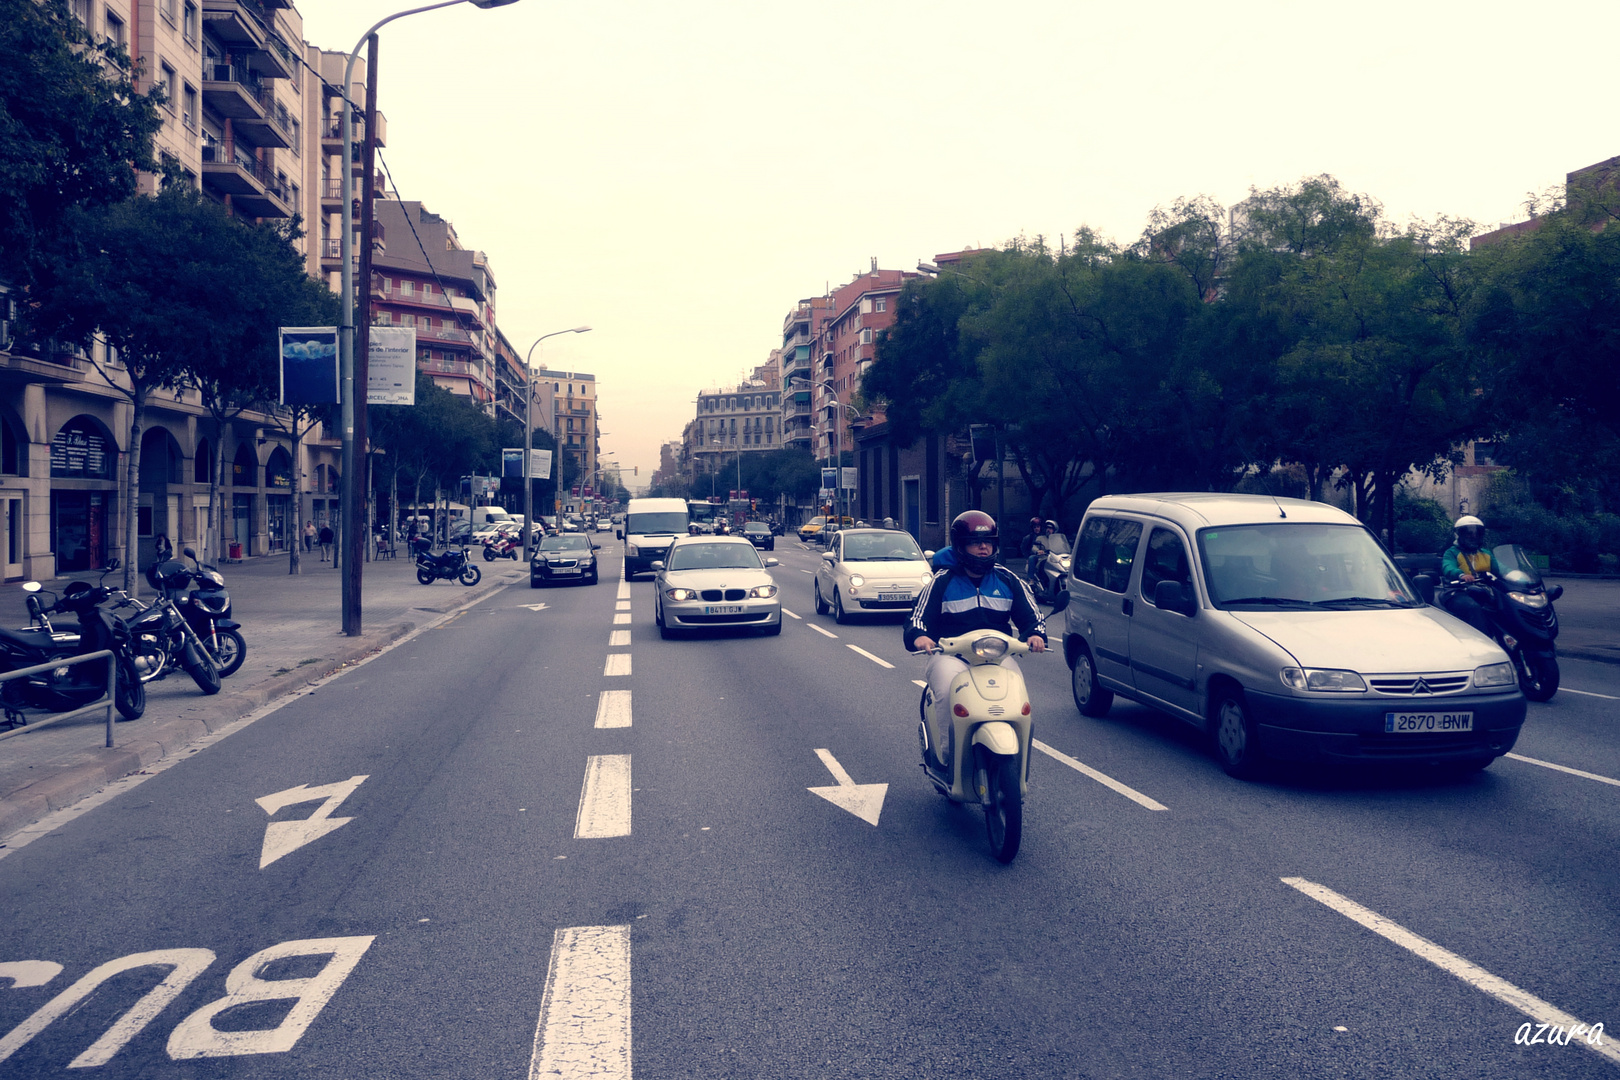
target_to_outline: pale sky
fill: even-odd
[[[593,332],[549,338],[535,355],[549,367],[597,375],[604,461],[619,461],[627,484],[647,483],[663,441],[678,437],[700,389],[733,384],[779,345],[783,316],[800,299],[840,285],[870,265],[909,270],[937,253],[1088,226],[1120,242],[1136,238],[1154,206],[1205,193],[1228,206],[1248,193],[1325,172],[1380,201],[1395,222],[1445,213],[1491,226],[1520,218],[1527,193],[1562,183],[1565,173],[1620,153],[1620,138],[1608,132],[1615,4],[1574,1],[1543,9],[1489,2],[1225,3],[954,2],[903,0],[809,3],[525,0],[486,12],[465,4],[405,18],[381,30],[379,107],[388,115],[387,160],[400,194],[452,220],[464,244],[488,253],[498,284],[498,323],[520,351],[541,334],[585,323]],[[307,40],[346,52],[369,26],[410,0],[299,0]]]

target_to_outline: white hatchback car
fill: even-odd
[[[755,629],[767,635],[780,634],[782,618],[778,587],[767,568],[779,564],[775,557],[762,560],[753,545],[744,537],[677,537],[662,560],[652,562],[655,590],[655,620],[663,638],[672,638],[686,630],[738,628]]]
[[[843,529],[833,537],[830,550],[823,554],[815,576],[815,604],[818,615],[832,611],[839,623],[856,613],[910,613],[921,588],[934,576],[929,563],[930,553],[924,552],[908,532],[883,529]]]

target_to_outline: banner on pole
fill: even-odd
[[[338,331],[336,327],[281,327],[279,331],[280,404],[291,406],[338,403],[340,399],[339,384]]]
[[[371,326],[369,332],[369,347],[367,405],[414,405],[416,366],[416,331],[414,327]]]
[[[530,449],[530,479],[547,479],[551,478],[552,458],[552,450]],[[502,476],[521,480],[523,475],[522,466],[523,448],[502,448]]]
[[[548,449],[531,449],[531,460],[530,473],[531,479],[550,479],[552,474],[553,452]]]

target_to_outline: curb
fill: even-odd
[[[29,784],[0,799],[0,844],[23,828],[98,791],[117,780],[182,751],[197,740],[239,720],[269,704],[337,672],[411,633],[419,624],[403,621],[362,637],[355,644],[337,650],[308,671],[290,672],[239,693],[221,693],[215,700],[219,713],[208,720],[175,718],[157,724],[115,748],[97,750],[92,759]]]

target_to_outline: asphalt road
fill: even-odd
[[[506,590],[85,810],[0,857],[0,976],[0,1076],[65,1076],[74,1060],[112,1077],[928,1077],[1593,1077],[1617,1075],[1616,1044],[1515,1045],[1515,1032],[1544,1006],[1620,1032],[1620,924],[1613,854],[1620,829],[1619,669],[1566,660],[1563,692],[1532,710],[1516,754],[1469,779],[1293,773],[1256,784],[1228,779],[1177,722],[1123,702],[1103,721],[1077,715],[1059,656],[1027,659],[1039,739],[1114,785],[1042,753],[1034,759],[1022,852],[1007,868],[987,856],[981,817],[935,796],[915,764],[918,660],[904,654],[896,621],[842,625],[813,614],[810,574],[818,555],[788,539],[776,553],[787,616],[781,637],[659,640],[647,580],[620,586],[612,540],[598,586]],[[838,783],[817,750],[826,750],[855,784],[888,784],[876,826],[807,790]]]

